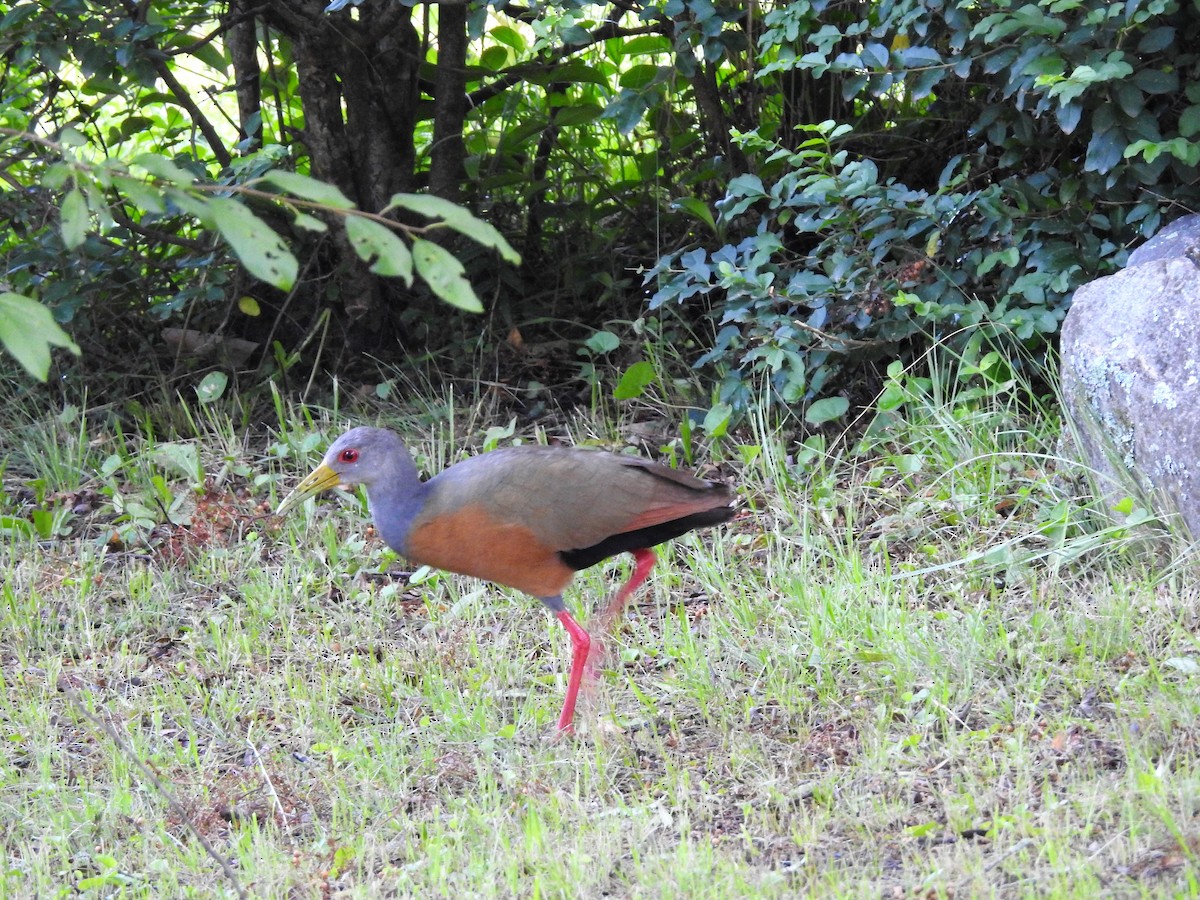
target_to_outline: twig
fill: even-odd
[[[268,772],[256,746],[247,735],[246,743],[252,754],[259,769],[260,773],[273,800],[277,814],[288,835],[290,843],[295,844],[288,818]]]
[[[249,896],[240,884],[237,874],[227,860],[220,855],[192,821],[187,811],[152,770],[132,749],[123,739],[114,727],[87,709],[74,689],[65,683],[60,683],[60,687],[71,703],[83,717],[107,735],[126,759],[132,761],[145,778],[166,801],[169,807],[199,842],[209,857],[219,865],[223,874],[241,900],[249,900]]]

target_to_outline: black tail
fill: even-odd
[[[713,526],[729,520],[735,513],[733,506],[722,506],[651,526],[614,535],[589,547],[558,552],[560,557],[566,565],[575,570],[585,569],[603,560],[624,552],[652,547],[699,528]]]

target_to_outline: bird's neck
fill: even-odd
[[[381,537],[387,545],[403,555],[406,551],[407,538],[414,518],[424,505],[427,488],[419,479],[416,468],[405,452],[392,469],[366,486],[367,496],[373,519]]]

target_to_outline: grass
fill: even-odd
[[[3,432],[0,568],[0,825],[4,896],[513,896],[530,897],[929,896],[1151,896],[1198,893],[1200,716],[1197,582],[1184,546],[1143,526],[1097,526],[1055,455],[1057,425],[1051,415],[993,399],[963,403],[905,380],[906,401],[836,453],[817,440],[790,446],[767,426],[715,448],[746,499],[748,513],[723,531],[688,536],[667,547],[647,593],[632,605],[576,740],[551,741],[570,659],[567,635],[528,597],[429,571],[412,584],[380,574],[404,566],[370,537],[360,499],[328,497],[280,523],[263,514],[343,423],[282,417],[276,435],[245,439],[215,416],[195,425],[197,438],[168,444],[98,426],[77,411],[15,423]],[[486,432],[482,421],[465,432],[414,419],[404,423],[422,463],[436,469]],[[581,574],[569,596],[584,613],[627,571],[620,559]]]

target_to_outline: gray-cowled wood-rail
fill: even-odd
[[[734,515],[731,489],[641,458],[605,452],[552,446],[524,446],[497,450],[461,461],[422,483],[408,451],[396,434],[381,428],[357,427],[343,434],[330,447],[319,466],[278,506],[281,515],[309,496],[337,485],[364,484],[374,522],[385,543],[412,562],[479,578],[520,590],[540,599],[561,621],[573,643],[573,659],[558,729],[570,732],[579,689],[587,667],[592,640],[567,610],[561,594],[576,572],[628,550],[636,560],[631,578],[612,597],[601,617],[602,627],[610,628],[632,593],[645,581],[656,559],[651,547],[695,529],[724,522]]]

